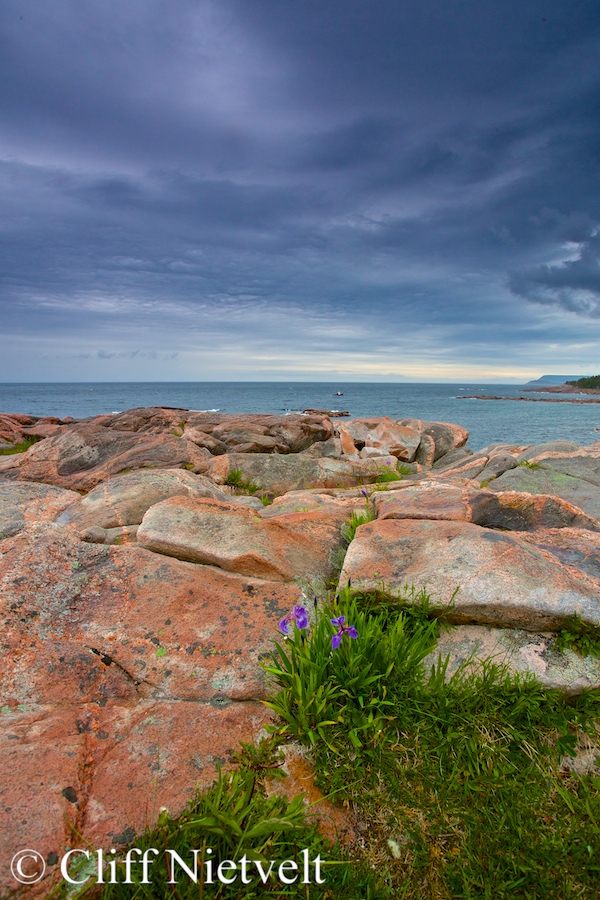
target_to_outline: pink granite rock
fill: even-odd
[[[386,416],[375,428],[369,431],[365,439],[365,448],[378,448],[386,455],[392,455],[398,459],[410,462],[414,459],[421,440],[422,433],[406,426],[394,423]]]
[[[341,444],[342,452],[346,455],[356,455],[358,452],[351,434],[345,426],[341,425],[337,430]]]
[[[558,628],[573,615],[579,615],[585,623],[600,624],[600,534],[573,529],[545,530],[527,533],[493,531],[467,522],[400,520],[375,520],[359,527],[346,555],[341,584],[350,576],[355,589],[382,592],[394,596],[411,588],[424,589],[431,595],[434,605],[452,621],[545,630]],[[581,552],[583,536],[586,550]]]
[[[214,566],[237,573],[274,580],[290,581],[296,578],[316,578],[326,581],[334,571],[329,555],[344,543],[340,531],[340,516],[319,510],[282,514],[263,518],[253,510],[216,501],[174,497],[150,508],[145,515],[137,534],[139,544],[155,552]]]
[[[35,417],[18,414],[0,414],[0,443],[10,445],[20,443],[23,439],[23,429],[32,425],[35,421]]]
[[[128,469],[182,467],[195,464],[199,450],[195,445],[172,434],[157,435],[150,433],[141,434],[100,427],[90,424],[75,424],[61,430],[60,434],[33,445],[27,452],[9,457],[4,462],[0,462],[0,476],[43,482],[75,490],[89,490],[108,478]]]
[[[572,504],[559,498],[513,491],[495,492],[480,490],[469,484],[458,484],[429,480],[414,484],[408,483],[399,486],[392,492],[372,495],[372,500],[379,519],[421,519],[471,522],[489,528],[517,531],[527,531],[542,528],[555,528],[572,527],[600,531],[600,523]]]
[[[176,815],[192,795],[195,784],[207,785],[215,777],[217,761],[227,763],[240,741],[256,738],[270,715],[260,701],[267,689],[258,657],[270,648],[280,618],[301,598],[297,586],[239,576],[161,556],[142,549],[88,545],[77,540],[67,529],[49,524],[4,540],[0,568],[0,611],[3,621],[0,715],[0,894],[15,887],[8,864],[16,850],[33,845],[48,859],[83,841],[96,846],[119,846],[156,819],[159,808],[165,804]],[[56,866],[51,864],[37,896],[47,896]]]
[[[37,523],[51,521],[67,507],[80,500],[80,496],[76,493],[49,485],[25,482],[17,482],[0,480],[0,540]]]
[[[203,497],[226,500],[226,495],[208,479],[181,469],[147,469],[113,477],[104,482],[64,511],[57,519],[59,524],[69,524],[81,530],[93,527],[108,529],[140,524],[146,511],[155,504],[172,496]]]
[[[224,456],[217,457],[211,462],[207,475],[218,483],[223,483],[231,471],[241,469],[242,477],[279,496],[291,490],[301,490],[313,488],[347,488],[375,481],[387,461],[396,466],[396,458],[383,456],[376,459],[362,459],[344,456],[340,459],[329,457],[316,458],[304,453],[283,455],[275,454],[251,454],[231,453]]]

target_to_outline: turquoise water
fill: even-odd
[[[82,418],[103,413],[112,413],[135,407],[166,406],[200,410],[219,410],[226,413],[265,413],[284,414],[310,408],[347,410],[352,417],[383,416],[453,422],[466,427],[470,434],[469,445],[475,450],[493,442],[537,443],[566,438],[584,446],[600,439],[600,404],[546,403],[528,403],[504,401],[459,400],[461,394],[490,394],[511,397],[536,395],[522,393],[522,389],[513,385],[495,385],[475,383],[448,384],[302,383],[226,382],[228,383],[104,383],[0,384],[0,412],[27,413],[32,415]],[[334,396],[339,390],[344,396]]]

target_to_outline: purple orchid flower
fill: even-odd
[[[298,629],[302,629],[307,628],[309,623],[308,618],[308,614],[306,608],[300,605],[295,605],[292,612],[286,616],[280,621],[279,626],[280,631],[285,635],[289,635],[289,624],[293,621]]]
[[[350,638],[355,639],[358,637],[358,633],[353,625],[345,626],[345,615],[330,620],[333,625],[338,628],[338,632],[331,637],[332,645],[332,649],[337,649],[340,645],[343,636],[347,634]]]

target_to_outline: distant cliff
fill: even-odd
[[[575,375],[543,375],[538,379],[527,382],[526,387],[538,385],[543,386],[559,385],[574,381],[587,376]]]

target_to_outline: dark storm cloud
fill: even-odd
[[[530,361],[555,341],[576,345],[593,341],[600,306],[598,290],[598,191],[600,79],[597,68],[600,20],[595,0],[568,6],[558,0],[494,3],[307,0],[135,0],[85,4],[69,0],[5,0],[0,8],[0,315],[6,332],[22,340],[49,340],[69,358],[135,362],[142,377],[165,354],[180,362],[193,349],[237,347],[252,375],[251,353],[301,360],[304,353],[361,355],[368,346],[375,372],[381,358],[399,373],[406,358]]]
[[[594,230],[587,239],[580,242],[576,257],[556,265],[542,265],[512,273],[509,284],[512,293],[540,304],[560,307],[568,312],[585,315],[594,318],[600,318],[600,231]],[[579,232],[584,223],[571,222],[568,230],[571,234]]]

